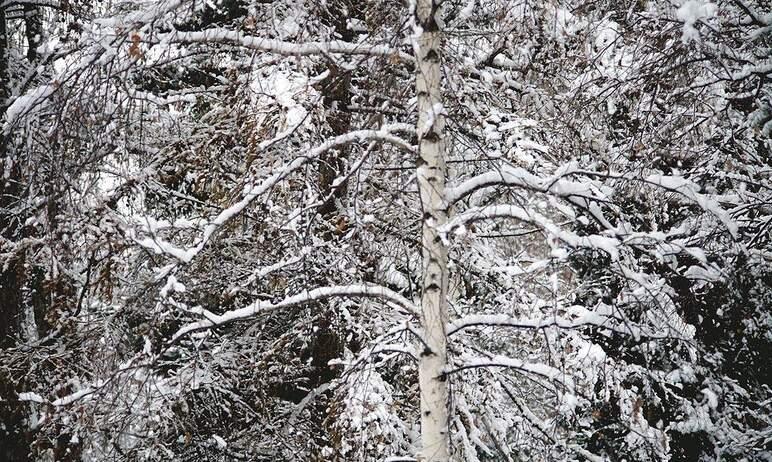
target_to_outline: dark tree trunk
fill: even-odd
[[[333,136],[338,136],[350,132],[351,122],[351,115],[348,109],[351,102],[351,73],[331,64],[330,69],[331,73],[321,90],[323,95],[323,102],[328,114],[328,120]],[[320,196],[324,201],[318,210],[324,219],[332,219],[337,211],[336,201],[345,198],[347,190],[345,182],[333,188],[334,180],[344,173],[349,154],[349,146],[327,151],[320,157],[319,178]],[[322,22],[334,30],[338,39],[349,42],[355,38],[353,31],[347,27],[348,19],[361,8],[347,0],[338,0],[327,3],[321,12]]]
[[[33,5],[24,5],[25,25],[25,33],[28,45],[27,54],[27,58],[30,63],[33,63],[37,61],[38,57],[37,49],[42,41],[43,36],[42,17],[39,8]]]
[[[29,410],[25,403],[17,401],[22,385],[19,375],[8,362],[9,350],[15,347],[21,336],[23,308],[24,258],[17,254],[8,259],[0,262],[0,359],[0,420],[0,444],[3,460],[18,462],[30,460],[28,425],[27,419]],[[22,224],[14,212],[22,189],[20,179],[21,174],[19,166],[9,151],[8,141],[4,133],[0,131],[0,211],[0,245],[17,242],[20,236]],[[9,49],[8,34],[4,8],[0,7],[0,125],[7,106],[10,93]]]

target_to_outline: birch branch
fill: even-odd
[[[471,222],[499,218],[510,218],[533,224],[560,241],[573,248],[591,248],[601,250],[607,253],[612,260],[619,260],[619,254],[618,247],[620,242],[615,238],[598,235],[580,236],[570,231],[562,229],[552,221],[540,214],[516,205],[505,204],[491,206],[471,208],[453,218],[450,222],[443,226],[442,232],[446,234]]]
[[[258,184],[246,187],[242,199],[224,210],[206,225],[200,238],[192,247],[184,248],[179,247],[154,235],[143,239],[133,236],[129,236],[139,245],[158,254],[168,254],[183,263],[189,263],[205,247],[216,231],[242,212],[258,197],[272,188],[277,184],[309,161],[318,157],[323,153],[338,146],[364,140],[378,140],[390,143],[413,153],[414,148],[406,141],[391,133],[395,131],[404,131],[407,127],[402,124],[387,125],[377,130],[360,130],[341,135],[331,139],[310,151],[306,155],[297,157],[278,172],[265,179]]]
[[[325,42],[310,42],[296,43],[254,36],[244,35],[236,31],[216,28],[195,32],[185,32],[175,31],[161,36],[157,43],[189,43],[212,44],[225,44],[288,56],[305,56],[335,54],[362,55],[396,58],[404,62],[413,63],[414,59],[412,55],[386,45],[375,45],[359,43],[353,43],[340,40],[336,40]]]
[[[497,355],[489,358],[465,358],[463,364],[455,368],[446,370],[446,374],[456,373],[466,369],[488,367],[501,367],[513,369],[530,375],[534,375],[543,378],[560,385],[566,389],[573,390],[575,387],[572,379],[566,376],[565,372],[545,364],[537,363],[529,363],[513,358]]]
[[[242,308],[225,312],[220,316],[205,310],[200,310],[200,314],[207,318],[181,327],[171,338],[172,344],[184,335],[224,325],[238,320],[247,319],[260,314],[308,303],[312,301],[338,297],[355,298],[378,298],[407,311],[413,315],[418,316],[419,312],[413,303],[392,290],[382,286],[371,284],[356,284],[350,285],[323,287],[304,291],[300,293],[286,298],[276,303],[268,301],[258,301]]]

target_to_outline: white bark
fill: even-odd
[[[441,95],[441,37],[438,21],[438,2],[434,0],[417,0],[415,11],[414,42],[417,67],[416,88],[419,115],[418,119],[419,157],[417,161],[417,180],[423,212],[422,251],[423,260],[421,318],[425,342],[419,360],[419,373],[421,424],[421,451],[418,458],[423,462],[447,462],[449,458],[448,385],[444,372],[447,361],[447,340],[446,329],[448,317],[447,301],[448,283],[447,251],[439,231],[448,220],[448,205],[445,198],[446,171],[444,141],[444,112]]]

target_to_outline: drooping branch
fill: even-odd
[[[584,327],[597,327],[630,336],[637,340],[641,338],[652,339],[672,339],[673,335],[651,332],[643,327],[635,325],[631,325],[624,320],[590,311],[580,306],[569,307],[569,310],[580,311],[579,315],[573,318],[568,318],[548,315],[538,318],[519,318],[501,314],[481,315],[469,315],[450,323],[448,327],[448,335],[452,335],[467,328],[491,326],[524,329],[543,329],[553,327],[561,329],[574,329]]]
[[[528,405],[512,391],[508,385],[500,381],[499,382],[506,393],[521,412],[521,413],[538,431],[550,441],[556,444],[564,447],[591,462],[604,462],[608,459],[597,455],[587,450],[576,444],[567,444],[562,440],[556,437],[554,433],[544,421],[531,411]]]
[[[659,318],[663,324],[656,325],[643,325],[626,318],[622,313],[613,314],[615,308],[601,303],[591,310],[583,306],[575,305],[561,308],[567,315],[546,315],[539,317],[529,318],[515,317],[502,314],[468,315],[448,324],[448,336],[453,335],[465,329],[477,327],[495,327],[532,330],[539,329],[554,328],[568,330],[588,327],[598,329],[601,335],[608,336],[619,334],[629,337],[637,343],[661,340],[673,340],[685,342],[691,342],[693,338],[693,332],[679,317]],[[631,271],[623,269],[624,274],[631,276]],[[635,283],[644,288],[642,280]]]
[[[590,200],[605,201],[606,197],[594,191],[590,183],[584,182],[580,183],[565,179],[562,175],[550,178],[541,178],[521,168],[504,168],[500,170],[487,172],[467,179],[453,186],[448,187],[446,195],[449,203],[454,203],[481,189],[494,186],[505,186],[518,187],[536,192],[551,193],[561,197],[578,197]]]
[[[615,238],[598,235],[580,236],[571,231],[562,229],[552,221],[540,214],[516,205],[506,204],[483,207],[473,207],[455,217],[443,227],[443,232],[447,233],[451,232],[459,227],[475,221],[503,218],[509,218],[514,219],[535,225],[551,236],[574,248],[592,248],[602,250],[608,254],[613,260],[617,260],[619,256],[618,248],[620,241]]]
[[[521,188],[529,191],[543,193],[562,198],[573,205],[585,210],[607,230],[615,229],[604,216],[598,204],[608,202],[606,192],[597,187],[593,188],[591,183],[568,180],[567,176],[574,175],[640,182],[674,193],[695,204],[718,219],[733,237],[737,237],[737,225],[715,199],[699,192],[699,186],[687,179],[679,176],[652,174],[644,178],[630,176],[619,173],[605,173],[580,170],[569,170],[549,178],[541,178],[521,168],[506,168],[499,171],[492,171],[475,176],[447,189],[447,199],[449,204],[453,204],[479,190],[495,186],[504,186]]]
[[[566,173],[561,173],[552,177],[541,178],[521,168],[504,168],[499,170],[487,172],[470,178],[447,189],[446,197],[449,204],[453,204],[475,192],[482,189],[495,186],[503,186],[520,188],[530,191],[548,194],[559,197],[576,206],[587,211],[598,222],[608,229],[613,228],[604,216],[598,204],[609,201],[600,188],[589,182],[576,182],[565,178]]]
[[[572,379],[566,376],[566,372],[555,368],[545,364],[525,362],[518,359],[499,355],[483,358],[464,358],[463,362],[460,366],[446,369],[445,373],[448,374],[458,373],[466,369],[494,367],[502,367],[516,370],[522,373],[546,379],[550,382],[558,385],[567,390],[573,390],[575,385]]]

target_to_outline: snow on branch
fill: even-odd
[[[237,294],[246,287],[254,283],[255,281],[283,268],[296,264],[302,261],[307,254],[307,249],[303,249],[300,254],[274,264],[266,266],[253,270],[252,274],[243,282],[236,286],[231,287],[228,292],[231,296]]]
[[[500,382],[506,393],[510,397],[526,419],[544,436],[549,440],[556,444],[574,452],[591,462],[607,462],[607,459],[590,452],[576,444],[567,444],[562,440],[556,438],[554,430],[544,421],[535,414],[524,400],[520,398],[512,391],[508,385]]]
[[[32,402],[40,404],[49,404],[55,407],[61,407],[66,406],[87,396],[93,394],[95,390],[91,387],[87,387],[53,401],[49,401],[38,394],[34,392],[23,392],[18,394],[18,400],[24,402]]]
[[[519,318],[501,314],[481,315],[469,315],[448,324],[448,335],[452,335],[464,329],[479,326],[494,326],[527,329],[540,329],[552,327],[563,329],[571,329],[588,326],[594,326],[632,336],[637,339],[643,335],[650,338],[657,335],[643,334],[640,327],[626,325],[620,326],[616,325],[619,321],[618,319],[590,311],[582,307],[576,306],[568,309],[575,311],[580,310],[582,314],[572,319],[554,316],[545,316],[538,318]]]
[[[606,200],[606,197],[595,192],[590,187],[592,183],[571,181],[560,177],[544,178],[539,177],[522,168],[502,168],[502,169],[481,174],[468,179],[455,186],[449,186],[446,191],[447,201],[452,204],[478,190],[493,186],[502,185],[519,187],[539,192],[551,193],[563,197],[575,196],[595,200]]]
[[[545,364],[539,363],[528,363],[521,360],[500,355],[481,358],[464,358],[461,366],[446,370],[446,373],[455,373],[466,369],[488,367],[502,367],[514,369],[526,374],[543,378],[562,386],[567,389],[574,390],[574,385],[573,380],[567,376],[565,372]]]
[[[446,234],[471,222],[499,218],[511,218],[535,225],[548,234],[573,248],[590,248],[605,251],[614,261],[619,258],[618,246],[620,242],[614,238],[598,235],[580,236],[570,231],[562,229],[552,221],[540,214],[516,205],[507,204],[482,207],[473,207],[459,214],[446,224],[441,231]]]
[[[276,303],[268,301],[257,301],[245,307],[239,309],[228,311],[219,316],[204,309],[198,310],[206,319],[191,323],[180,328],[172,337],[171,342],[175,342],[180,338],[188,334],[226,324],[238,320],[246,319],[259,314],[308,303],[312,301],[337,297],[352,298],[375,298],[382,299],[396,307],[406,310],[417,317],[420,312],[413,303],[395,292],[385,287],[373,284],[355,284],[349,285],[323,287],[304,291],[300,293],[286,298]]]
[[[403,124],[385,125],[377,130],[360,130],[347,133],[333,138],[311,150],[304,155],[298,157],[278,171],[258,184],[245,187],[243,197],[239,201],[222,211],[205,226],[201,237],[192,247],[182,248],[162,239],[156,235],[144,238],[130,237],[139,245],[156,253],[169,255],[184,263],[189,263],[204,248],[216,231],[247,208],[255,199],[272,188],[289,175],[311,160],[316,158],[325,152],[340,146],[358,141],[371,140],[377,140],[390,143],[410,152],[414,151],[413,145],[392,133],[398,131],[406,131],[407,127]]]
[[[725,226],[733,238],[737,238],[738,234],[738,226],[716,200],[698,192],[701,187],[691,181],[680,176],[654,175],[650,175],[644,180],[648,183],[677,193],[701,207],[703,210],[712,214]]]
[[[184,6],[185,3],[189,3],[189,0],[135,0],[133,9],[124,16],[115,16],[98,18],[94,20],[95,23],[105,27],[124,27],[129,24],[133,25],[135,29],[139,29],[144,25],[152,24],[162,18],[166,15],[174,12]]]
[[[15,6],[28,6],[49,7],[58,9],[62,9],[62,3],[58,0],[7,0],[3,1],[0,1],[0,10]]]
[[[590,182],[579,182],[567,180],[566,175],[579,175],[620,180],[639,181],[679,195],[717,218],[735,239],[739,229],[736,223],[715,199],[699,192],[700,186],[680,176],[653,174],[643,179],[612,173],[602,173],[569,169],[550,178],[541,178],[521,168],[506,168],[499,171],[492,171],[475,176],[447,189],[446,198],[450,205],[481,189],[501,185],[518,187],[563,198],[572,204],[588,211],[590,215],[616,237],[596,236],[581,237],[561,229],[549,220],[539,214],[514,205],[503,205],[478,208],[472,208],[457,216],[447,227],[448,231],[472,221],[496,218],[512,218],[535,224],[550,234],[572,247],[595,247],[605,251],[612,257],[618,253],[614,250],[625,236],[607,221],[597,203],[607,201],[606,193],[599,187]]]
[[[194,43],[211,44],[215,43],[231,45],[288,56],[301,56],[335,54],[364,55],[387,57],[395,57],[406,62],[413,62],[413,56],[386,45],[374,45],[358,43],[352,43],[340,40],[324,42],[311,42],[295,43],[260,37],[244,35],[236,31],[218,28],[197,32],[184,32],[176,31],[160,36],[159,43]]]
[[[454,186],[447,188],[446,195],[448,203],[452,205],[467,196],[481,189],[494,186],[505,186],[516,187],[552,195],[562,198],[575,205],[588,211],[596,220],[607,228],[612,227],[602,214],[599,207],[593,203],[607,201],[607,197],[591,182],[586,181],[582,182],[571,181],[565,178],[566,172],[562,172],[552,177],[545,178],[539,177],[521,168],[505,168],[499,170],[487,172],[468,179]]]
[[[35,88],[22,95],[15,98],[5,111],[6,120],[2,130],[8,132],[13,126],[17,119],[30,113],[39,106],[47,102],[58,86],[52,84],[47,84]]]
[[[506,168],[496,171],[492,171],[475,176],[446,189],[446,199],[450,205],[481,189],[494,186],[506,186],[517,187],[562,198],[572,204],[588,211],[593,218],[609,230],[615,229],[603,215],[597,203],[609,201],[605,192],[593,183],[587,181],[579,182],[566,179],[567,175],[580,175],[590,177],[601,177],[620,180],[640,181],[680,195],[716,217],[726,228],[733,237],[737,236],[738,226],[716,200],[699,192],[700,186],[680,176],[672,176],[657,174],[650,175],[644,179],[636,178],[616,173],[601,173],[567,168],[552,177],[544,178],[535,175],[521,168]]]
[[[559,308],[565,312],[565,316],[547,315],[536,318],[520,318],[501,314],[471,315],[465,316],[448,324],[448,335],[453,335],[464,329],[481,326],[509,327],[519,329],[541,329],[553,327],[561,329],[573,329],[583,327],[597,327],[605,331],[631,336],[635,341],[661,339],[674,339],[687,341],[693,338],[693,333],[684,322],[671,316],[654,326],[643,326],[626,319],[612,315],[613,308],[604,304],[600,304],[592,310],[580,305],[575,305]],[[638,284],[645,284],[643,280]]]
[[[652,174],[644,178],[634,176],[617,172],[600,172],[585,170],[573,169],[568,174],[633,182],[641,182],[668,191],[675,193],[697,205],[706,212],[712,214],[722,223],[733,238],[737,239],[738,227],[737,223],[732,219],[730,215],[713,197],[699,192],[699,185],[679,175]]]

